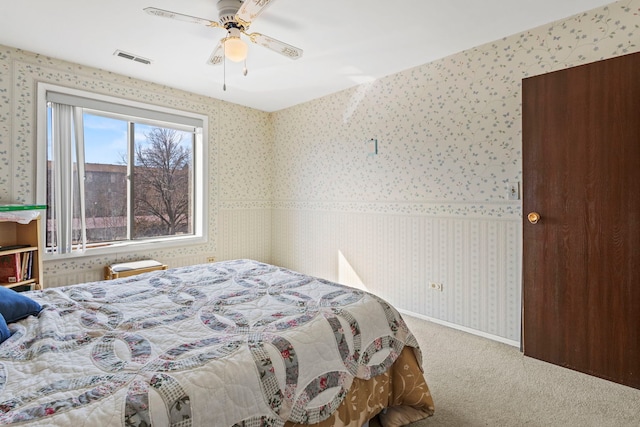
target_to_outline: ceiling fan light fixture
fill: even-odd
[[[248,45],[238,37],[231,36],[224,39],[224,51],[225,57],[232,61],[236,62],[240,62],[246,59],[248,50]]]

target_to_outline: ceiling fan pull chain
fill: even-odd
[[[225,48],[225,44],[223,41],[222,45],[223,51],[223,59],[222,57],[223,63],[223,91],[226,91],[226,61]]]
[[[246,57],[244,61],[243,75],[247,77],[248,71],[246,63]]]

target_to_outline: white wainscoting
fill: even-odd
[[[43,283],[45,289],[65,286],[102,280],[104,277],[104,271],[102,267],[101,269],[86,270],[66,271],[55,274],[48,273],[45,268],[45,273]]]
[[[364,288],[386,299],[403,312],[443,323],[514,345],[520,341],[521,273],[521,219],[510,213],[506,218],[488,218],[481,215],[475,216],[356,212],[298,208],[242,207],[233,205],[219,209],[218,234],[215,255],[218,260],[249,258],[271,263],[320,277]],[[89,269],[60,270],[46,277],[46,288],[99,280],[103,277],[102,264]],[[172,268],[206,262],[209,253],[171,257],[167,262]],[[442,284],[442,292],[428,288],[430,283]]]
[[[505,218],[489,218],[479,215],[468,217],[458,215],[442,216],[395,213],[370,213],[294,208],[285,207],[273,209],[272,263],[313,275],[355,286],[363,286],[368,290],[386,299],[404,312],[441,321],[513,344],[520,342],[521,322],[521,221],[518,215],[509,215]],[[442,284],[442,291],[429,289],[429,283]]]
[[[261,206],[253,208],[247,207],[243,208],[239,207],[232,208],[228,207],[223,207],[219,209],[218,235],[216,256],[218,260],[225,260],[243,258],[248,258],[263,262],[270,262],[271,256],[271,249],[272,215],[270,206]]]

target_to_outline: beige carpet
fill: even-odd
[[[627,387],[523,356],[519,349],[460,331],[404,315],[404,318],[421,345],[426,379],[432,392],[436,409],[434,417],[410,425],[411,427],[462,426],[640,426],[640,390]]]

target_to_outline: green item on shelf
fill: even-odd
[[[46,205],[33,205],[13,204],[0,204],[0,212],[16,211],[29,210],[33,210],[46,209]]]

